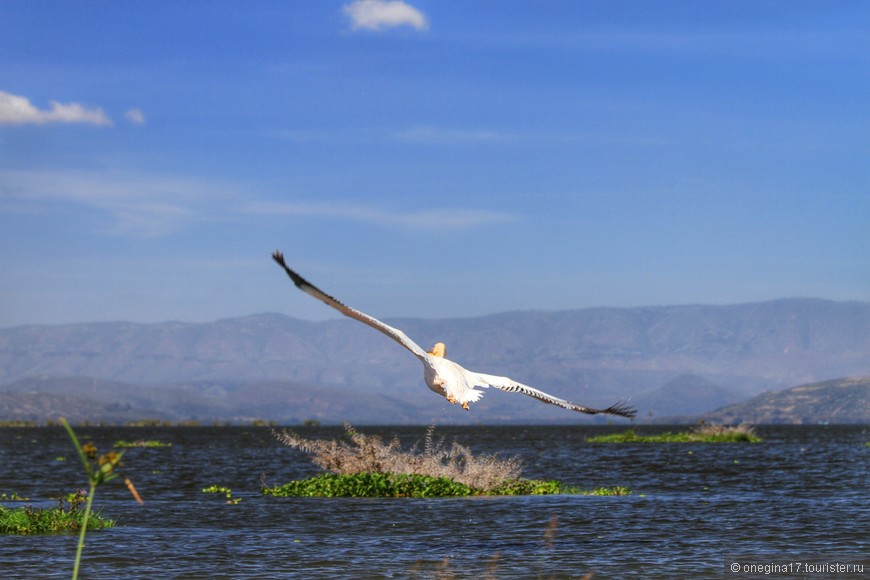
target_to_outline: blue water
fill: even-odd
[[[263,497],[259,492],[264,481],[271,486],[318,473],[306,456],[278,443],[267,428],[79,428],[76,432],[106,452],[116,440],[155,439],[173,444],[167,448],[126,450],[123,471],[134,481],[146,504],[138,506],[122,483],[114,481],[98,489],[94,505],[119,524],[115,528],[89,533],[82,565],[82,577],[171,578],[333,578],[338,577],[459,578],[614,577],[722,577],[725,556],[752,554],[770,558],[857,557],[870,564],[870,446],[870,429],[865,426],[798,426],[757,428],[762,444],[590,444],[585,438],[625,427],[511,427],[439,427],[436,432],[471,448],[473,452],[523,457],[525,477],[560,480],[579,487],[628,486],[635,494],[617,497],[560,496],[430,499],[327,499]],[[0,429],[0,493],[17,493],[39,506],[54,506],[57,498],[85,485],[80,464],[63,429]],[[71,573],[77,538],[72,535],[0,537],[0,578],[66,578]],[[408,444],[424,439],[426,427],[361,428],[365,434],[395,435]],[[204,486],[228,486],[241,503],[227,506],[222,495],[202,493]],[[316,437],[340,437],[341,428],[296,428],[300,434]],[[864,573],[839,577],[870,578],[870,565]],[[662,429],[640,427],[646,433]]]

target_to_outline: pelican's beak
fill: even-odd
[[[432,348],[428,353],[428,354],[442,358],[446,356],[446,345],[442,342],[437,342]]]
[[[469,406],[467,402],[463,402],[461,405],[464,410],[469,411],[470,411]]]

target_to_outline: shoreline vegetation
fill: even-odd
[[[76,427],[207,427],[264,427],[277,428],[280,423],[274,420],[254,419],[243,421],[209,420],[202,420],[194,419],[175,421],[156,419],[140,419],[126,422],[96,421],[86,420],[74,423]],[[13,419],[11,420],[0,420],[0,428],[27,428],[60,427],[60,423],[51,419],[41,422],[34,420]],[[321,421],[314,419],[307,419],[302,421],[300,425],[306,427],[321,427]]]
[[[418,443],[409,450],[403,450],[397,437],[386,443],[381,437],[364,435],[345,423],[346,440],[326,440],[306,439],[288,430],[272,432],[280,442],[310,455],[313,463],[327,472],[310,478],[263,489],[263,494],[281,497],[409,497],[418,498],[480,496],[571,494],[592,495],[630,495],[632,491],[624,487],[600,488],[588,491],[553,480],[521,479],[521,462],[516,458],[503,458],[487,454],[473,455],[469,449],[454,441],[448,446],[443,437],[436,441],[433,426],[428,428],[422,447]]]
[[[234,422],[222,420],[215,420],[205,421],[194,419],[189,420],[173,421],[154,419],[141,419],[136,421],[118,422],[91,421],[87,420],[76,422],[75,427],[200,427],[267,427],[274,428],[278,426],[278,422],[255,419],[243,422]],[[56,421],[50,419],[43,422],[32,420],[0,420],[0,428],[27,428],[58,427],[62,425]],[[320,426],[320,422],[316,420],[304,420],[302,426]]]
[[[668,432],[655,435],[643,435],[636,433],[634,429],[630,429],[624,432],[587,438],[586,442],[597,443],[756,443],[763,440],[755,434],[753,426],[743,424],[735,426],[727,426],[715,424],[707,425],[702,424],[692,430],[674,433]]]

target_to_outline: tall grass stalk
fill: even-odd
[[[89,481],[89,491],[87,497],[85,510],[80,531],[72,578],[76,580],[78,577],[88,522],[91,513],[94,496],[97,487],[120,476],[115,469],[119,466],[123,452],[111,452],[98,456],[96,447],[90,443],[81,445],[74,431],[65,418],[60,418],[60,422],[66,430],[81,460]],[[125,478],[125,482],[136,500],[141,504],[142,501],[129,478]]]

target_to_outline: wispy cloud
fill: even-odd
[[[75,207],[88,209],[93,213],[101,234],[139,238],[154,238],[177,232],[201,223],[237,221],[243,214],[250,216],[293,216],[346,221],[393,228],[434,229],[464,229],[516,221],[517,217],[509,213],[477,209],[442,207],[407,211],[386,209],[356,204],[333,203],[250,201],[250,190],[243,184],[229,184],[188,177],[143,175],[131,172],[45,171],[0,171],[0,214],[66,212]]]
[[[16,125],[33,124],[41,125],[52,123],[82,123],[106,126],[114,124],[101,108],[89,108],[77,103],[64,104],[54,101],[49,101],[50,109],[40,109],[31,103],[28,98],[0,91],[0,124]]]
[[[422,229],[464,229],[498,223],[516,221],[516,217],[507,213],[483,210],[452,208],[441,208],[411,211],[392,211],[350,204],[321,204],[282,202],[256,202],[248,205],[244,210],[249,213],[290,216],[312,216],[378,225]]]
[[[89,208],[109,218],[100,220],[103,234],[148,238],[164,235],[181,229],[193,223],[219,218],[214,207],[224,205],[232,196],[224,186],[190,178],[144,176],[132,174],[114,174],[67,171],[0,171],[0,181],[3,185],[0,191],[1,210],[9,212],[43,213],[68,210],[70,204]]]
[[[503,141],[513,139],[512,135],[495,131],[480,130],[447,129],[428,126],[419,126],[394,134],[397,139],[410,142],[436,144],[449,144],[476,143]]]
[[[422,12],[400,0],[357,0],[343,7],[344,12],[351,20],[351,26],[352,30],[363,29],[376,31],[403,26],[410,26],[418,30],[426,30],[428,26],[428,20]]]
[[[145,116],[141,110],[137,108],[133,108],[125,112],[124,116],[127,121],[136,125],[144,125],[146,122]]]

